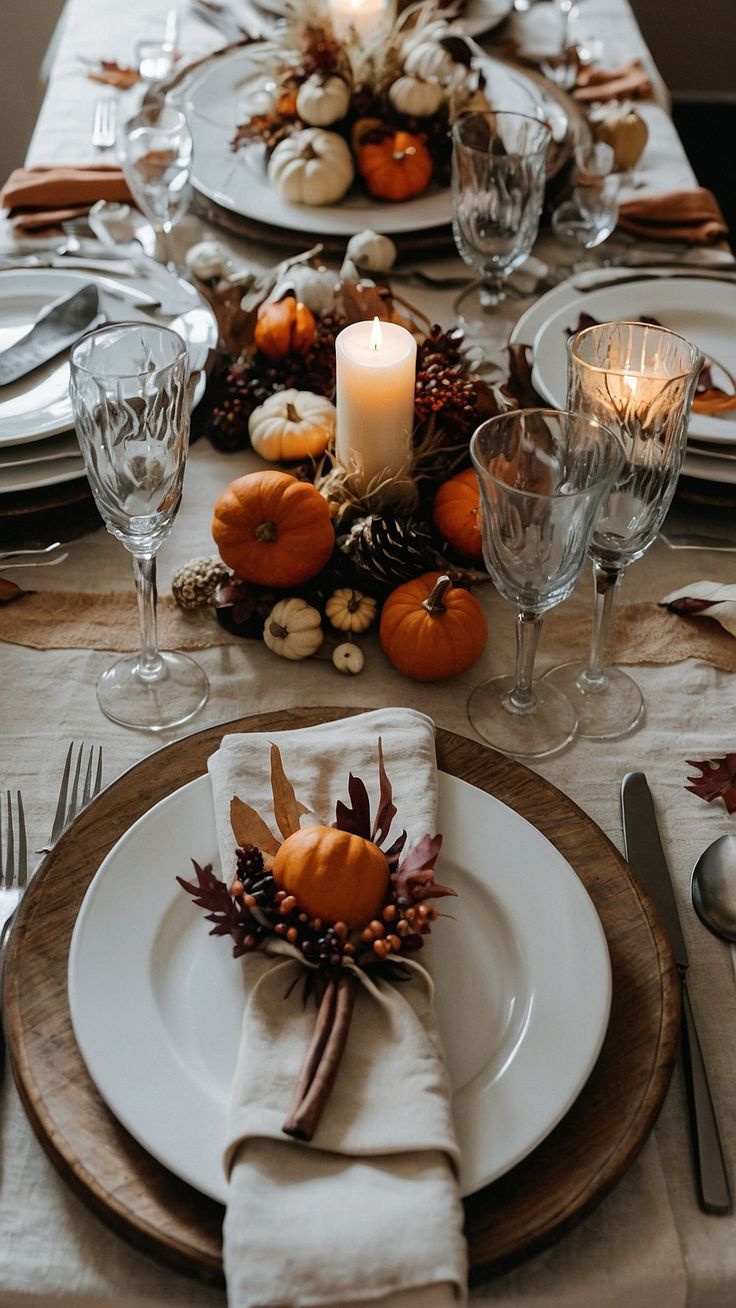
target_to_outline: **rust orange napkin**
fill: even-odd
[[[635,198],[623,203],[619,211],[619,228],[635,236],[663,241],[685,241],[695,244],[707,244],[726,238],[729,230],[723,214],[713,193],[703,187]]]
[[[579,69],[576,86],[572,94],[575,100],[584,103],[590,103],[614,100],[644,99],[650,97],[652,92],[652,84],[644,65],[637,59],[631,59],[615,69],[603,69],[584,66]]]
[[[16,169],[11,174],[0,193],[0,205],[9,212],[15,231],[30,231],[56,226],[69,218],[86,214],[95,202],[102,200],[131,202],[131,196],[121,169],[115,165],[100,164],[88,166],[42,166]]]

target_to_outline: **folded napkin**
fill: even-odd
[[[640,60],[634,58],[613,69],[592,68],[586,65],[581,67],[578,72],[573,98],[581,103],[593,103],[616,100],[646,99],[652,95],[652,83],[646,69]]]
[[[303,964],[279,941],[280,954],[257,950],[242,959],[246,1005],[230,1108],[227,1159],[231,1185],[224,1228],[224,1259],[230,1308],[338,1308],[358,1304],[378,1308],[441,1308],[465,1302],[466,1266],[462,1208],[456,1182],[458,1152],[452,1125],[448,1083],[432,1008],[432,982],[424,968],[411,961],[412,980],[397,983],[360,974],[350,1033],[320,1124],[309,1144],[289,1139],[281,1131],[314,1027],[316,1005],[302,999]],[[299,800],[329,824],[338,799],[345,799],[349,770],[365,779],[375,812],[378,792],[377,741],[382,738],[386,769],[398,808],[397,833],[406,826],[410,843],[435,828],[437,783],[432,722],[411,710],[383,709],[335,723],[277,733],[285,771]],[[209,764],[224,879],[231,878],[235,863],[229,808],[235,794],[266,817],[275,832],[268,771],[272,734],[227,735]]]
[[[691,616],[710,617],[719,622],[722,627],[732,635],[736,637],[736,585],[720,584],[706,580],[694,582],[683,588],[673,591],[660,601],[660,605],[675,613]]]
[[[15,231],[34,231],[58,226],[70,218],[85,215],[98,200],[131,202],[131,196],[121,168],[114,165],[99,165],[87,166],[40,166],[32,168],[20,168],[13,171],[0,192],[0,206],[8,210]]]
[[[622,203],[619,210],[619,228],[635,236],[663,241],[685,241],[695,244],[708,244],[727,237],[729,231],[725,218],[713,193],[703,187],[654,195],[648,195]]]

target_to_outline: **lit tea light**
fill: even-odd
[[[365,40],[388,16],[389,10],[386,0],[329,0],[329,10],[336,36],[341,38],[346,36],[350,28],[353,28],[357,36]]]
[[[376,317],[372,322],[355,323],[343,329],[336,338],[336,404],[337,410],[336,459],[351,475],[357,490],[364,491],[372,480],[404,478],[411,467],[417,346],[410,332],[398,324],[382,322]]]

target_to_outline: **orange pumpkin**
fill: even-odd
[[[316,331],[316,320],[310,309],[290,292],[277,301],[266,300],[259,306],[254,335],[256,345],[270,360],[278,360],[292,353],[306,354],[314,342]]]
[[[452,477],[440,486],[436,494],[433,507],[433,521],[439,533],[459,554],[468,559],[481,560],[483,556],[480,496],[476,475],[473,469],[466,469]]]
[[[327,563],[334,547],[334,532],[327,503],[313,485],[280,471],[260,471],[238,478],[227,487],[215,504],[211,533],[223,560],[243,580],[279,588],[300,584],[313,576]]]
[[[358,170],[369,192],[379,198],[395,201],[402,201],[420,194],[425,190],[431,179],[433,171],[432,157],[422,139],[414,134],[399,130],[388,134],[380,141],[367,140],[358,148],[357,159]]]
[[[381,648],[396,668],[406,676],[422,681],[444,680],[459,675],[474,664],[485,648],[487,633],[486,621],[480,604],[466,589],[453,586],[448,576],[437,573],[427,573],[401,585],[389,595],[383,606],[379,632]]]
[[[384,902],[389,880],[389,870],[386,856],[373,842],[354,834],[331,827],[315,826],[298,830],[285,840],[275,855],[273,863],[273,878],[279,888],[294,896],[301,910],[328,923],[344,922],[350,930],[362,927],[377,916]]]

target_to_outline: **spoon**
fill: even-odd
[[[703,924],[715,934],[736,944],[736,835],[724,835],[715,840],[700,856],[692,873],[691,894],[694,907]]]

